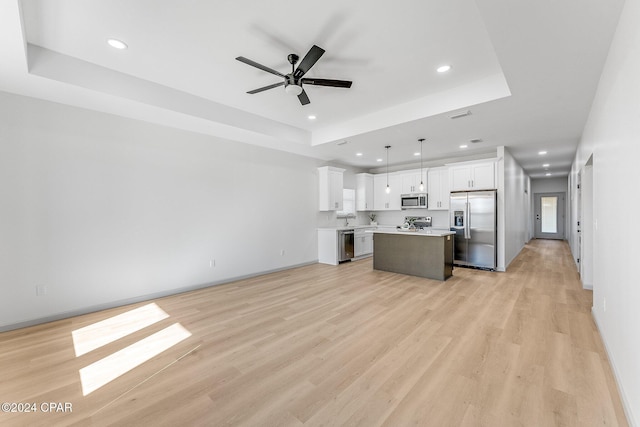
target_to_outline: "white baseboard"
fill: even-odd
[[[214,286],[254,277],[307,265],[316,264],[318,260],[313,261],[251,274],[229,278],[214,282],[195,285],[134,297],[91,306],[34,319],[8,325],[0,326],[0,333],[32,326],[77,316],[95,312],[159,298]]]
[[[628,422],[631,427],[639,427],[635,420],[635,419],[631,410],[632,406],[627,396],[621,386],[620,378],[621,376],[617,368],[614,360],[611,356],[611,353],[605,337],[602,333],[601,330],[596,313],[592,308],[591,313],[599,333],[602,338],[607,356],[613,372],[616,383],[617,388],[621,398],[622,402],[623,409]]]

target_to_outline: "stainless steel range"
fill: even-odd
[[[432,226],[432,217],[428,216],[422,216],[418,217],[412,216],[407,216],[403,225],[396,227],[402,229],[424,229]]]

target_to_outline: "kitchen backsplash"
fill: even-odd
[[[397,226],[403,223],[406,216],[432,216],[432,226],[435,228],[449,228],[449,215],[448,211],[434,211],[422,209],[411,209],[413,210],[391,211],[379,211],[375,212],[377,216],[375,221],[380,225],[384,225]],[[318,227],[324,227],[345,226],[345,218],[337,218],[336,212],[319,212],[318,217]],[[349,218],[349,225],[366,225],[370,223],[369,212],[358,212],[356,218]]]
[[[326,227],[345,226],[345,218],[337,218],[336,212],[331,211],[327,212],[319,212],[318,217],[318,227]],[[357,212],[356,217],[354,218],[349,218],[348,221],[349,225],[366,225],[370,223],[369,212]]]
[[[410,210],[394,211],[386,211],[376,212],[377,216],[376,220],[379,225],[400,225],[403,223],[406,216],[432,216],[432,227],[437,228],[449,228],[449,211],[439,211],[420,209],[408,209]]]

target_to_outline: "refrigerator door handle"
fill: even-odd
[[[465,222],[465,236],[466,240],[471,238],[470,233],[470,226],[469,222],[470,218],[470,203],[468,202],[466,203]]]

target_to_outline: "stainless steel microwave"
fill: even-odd
[[[428,197],[427,193],[417,193],[413,194],[401,194],[401,209],[427,209],[427,197]]]

